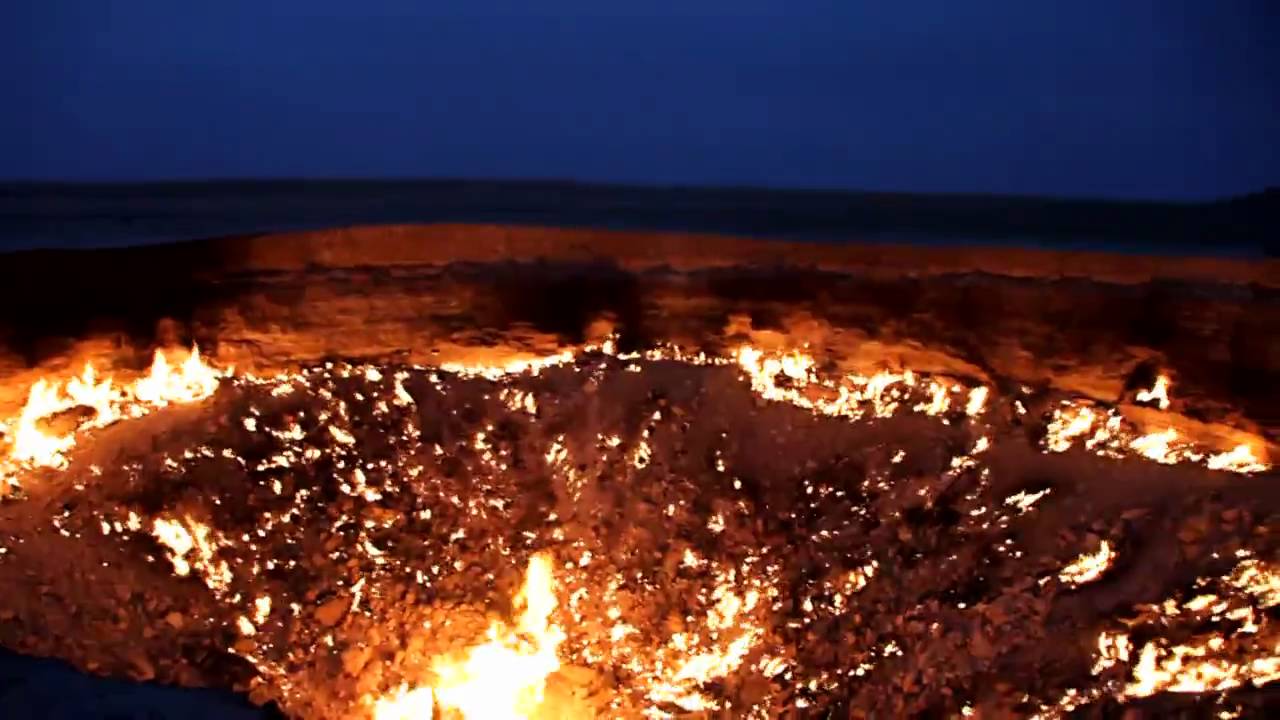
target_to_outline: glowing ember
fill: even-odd
[[[1102,540],[1098,552],[1083,554],[1060,571],[1059,579],[1068,585],[1077,586],[1095,581],[1102,576],[1114,561],[1115,555],[1108,541]]]
[[[218,544],[214,539],[213,533],[208,526],[188,518],[183,522],[158,517],[154,522],[152,532],[156,539],[170,550],[170,557],[175,573],[180,576],[189,575],[193,569],[199,570],[204,581],[211,589],[218,590],[225,589],[230,581],[231,573],[226,561],[215,560]]]

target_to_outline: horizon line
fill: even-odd
[[[1024,199],[1125,204],[1176,205],[1206,205],[1264,195],[1280,190],[1280,186],[1265,186],[1251,192],[1213,196],[1199,199],[1061,194],[1013,193],[990,191],[917,190],[780,186],[741,184],[704,184],[583,180],[570,178],[430,176],[386,176],[281,176],[265,177],[227,176],[132,179],[64,179],[0,178],[0,187],[31,186],[88,187],[129,187],[258,184],[263,185],[360,183],[369,184],[449,184],[549,186],[556,185],[606,189],[650,191],[690,191],[788,194],[980,198]]]

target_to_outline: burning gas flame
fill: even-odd
[[[73,407],[60,397],[59,387],[41,379],[32,386],[26,403],[20,413],[11,451],[12,458],[20,462],[32,465],[59,468],[67,466],[64,455],[74,444],[74,438],[70,436],[50,436],[38,427],[38,423],[45,418]]]
[[[1163,431],[1150,433],[1136,438],[1129,443],[1131,448],[1149,459],[1165,464],[1173,464],[1179,460],[1172,444],[1177,441],[1179,436],[1176,430],[1171,427]]]
[[[1059,579],[1068,585],[1079,586],[1097,580],[1110,568],[1114,561],[1115,555],[1110,544],[1107,540],[1102,540],[1098,551],[1093,553],[1084,553],[1060,571]]]
[[[433,669],[438,679],[433,688],[398,692],[393,697],[380,699],[375,706],[375,718],[409,717],[405,712],[428,710],[422,717],[430,718],[432,701],[440,710],[456,712],[468,720],[513,720],[532,717],[542,704],[547,677],[561,667],[557,652],[566,635],[550,619],[558,604],[551,560],[547,555],[536,555],[530,559],[523,586],[515,598],[520,614],[514,628],[498,621],[489,627],[486,643],[470,648],[462,658],[442,657],[434,660]]]
[[[1149,608],[1160,624],[1181,617],[1204,619],[1235,607],[1224,615],[1245,622],[1236,638],[1229,638],[1214,633],[1194,635],[1177,644],[1160,637],[1149,640],[1136,653],[1127,632],[1105,631],[1099,636],[1093,671],[1096,676],[1118,665],[1127,665],[1136,654],[1137,662],[1128,670],[1132,677],[1116,696],[1121,700],[1146,697],[1162,692],[1218,692],[1248,684],[1259,687],[1280,678],[1280,641],[1264,612],[1280,603],[1280,572],[1276,567],[1246,555],[1231,573],[1221,581],[1234,596],[1234,600],[1214,593],[1202,594],[1183,602],[1171,599]],[[1233,646],[1239,642],[1256,642],[1255,651],[1243,657]],[[1250,604],[1240,605],[1245,598]]]
[[[1270,467],[1254,454],[1253,449],[1247,444],[1240,444],[1229,451],[1212,455],[1207,460],[1207,467],[1214,470],[1225,470],[1240,473],[1264,472]]]
[[[1210,454],[1203,448],[1194,445],[1173,427],[1138,435],[1122,423],[1122,416],[1114,410],[1104,413],[1087,405],[1064,401],[1052,414],[1045,428],[1044,447],[1051,452],[1064,452],[1083,440],[1084,447],[1100,456],[1117,457],[1134,454],[1162,464],[1175,464],[1187,462],[1201,463],[1212,470],[1221,470],[1243,474],[1267,471],[1270,467],[1248,443],[1240,444],[1228,451]]]
[[[210,589],[217,591],[226,589],[231,580],[231,572],[226,562],[215,558],[220,543],[215,537],[215,533],[206,525],[187,517],[182,521],[163,518],[156,518],[153,523],[152,533],[159,543],[168,548],[175,575],[189,576],[194,568],[201,576]]]
[[[29,468],[42,467],[61,469],[68,465],[66,455],[76,444],[76,433],[83,430],[105,427],[127,417],[141,417],[157,407],[199,401],[212,395],[224,374],[203,362],[198,347],[194,346],[186,359],[175,368],[163,351],[157,350],[148,374],[132,383],[117,385],[110,376],[99,381],[93,364],[86,364],[82,374],[63,383],[42,378],[33,384],[16,422],[8,455],[10,462]],[[50,418],[77,408],[92,410],[72,428],[59,435],[44,425]]]
[[[434,707],[434,693],[430,687],[411,689],[404,685],[394,693],[383,697],[374,705],[373,720],[432,720]]]
[[[159,351],[155,353],[152,366],[148,375],[135,383],[131,393],[138,401],[157,406],[193,402],[210,396],[216,389],[222,375],[202,361],[198,346],[194,346],[185,361],[175,371],[163,353]]]
[[[1153,387],[1151,390],[1141,390],[1136,393],[1135,399],[1140,402],[1151,402],[1156,404],[1159,409],[1164,410],[1168,409],[1170,405],[1170,400],[1168,395],[1168,391],[1170,386],[1170,378],[1166,375],[1161,374],[1157,378]]]

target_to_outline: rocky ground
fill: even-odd
[[[0,596],[0,644],[28,653],[64,657],[93,672],[169,683],[237,688],[298,718],[359,717],[399,688],[433,684],[433,659],[476,645],[494,619],[507,619],[531,556],[553,557],[562,668],[548,679],[544,717],[630,717],[644,712],[735,717],[1021,717],[1033,714],[1144,717],[1262,716],[1280,707],[1276,683],[1254,687],[1280,653],[1277,621],[1280,492],[1275,471],[1246,475],[1071,450],[1046,454],[1041,446],[1054,394],[1024,398],[1031,412],[1016,413],[1013,397],[996,388],[982,412],[969,414],[961,395],[936,416],[911,410],[928,397],[902,397],[893,411],[835,418],[761,396],[737,367],[595,353],[533,373],[483,375],[404,365],[325,365],[267,380],[227,380],[212,399],[106,428],[76,452],[69,470],[33,476],[0,510],[0,585],[18,590]]]

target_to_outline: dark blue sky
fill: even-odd
[[[1200,199],[1280,185],[1280,4],[1272,0],[862,1],[856,0],[536,0],[436,2],[429,0],[10,0],[0,3],[0,102],[0,178],[101,180],[286,176],[533,177],[626,182],[1030,193]]]

